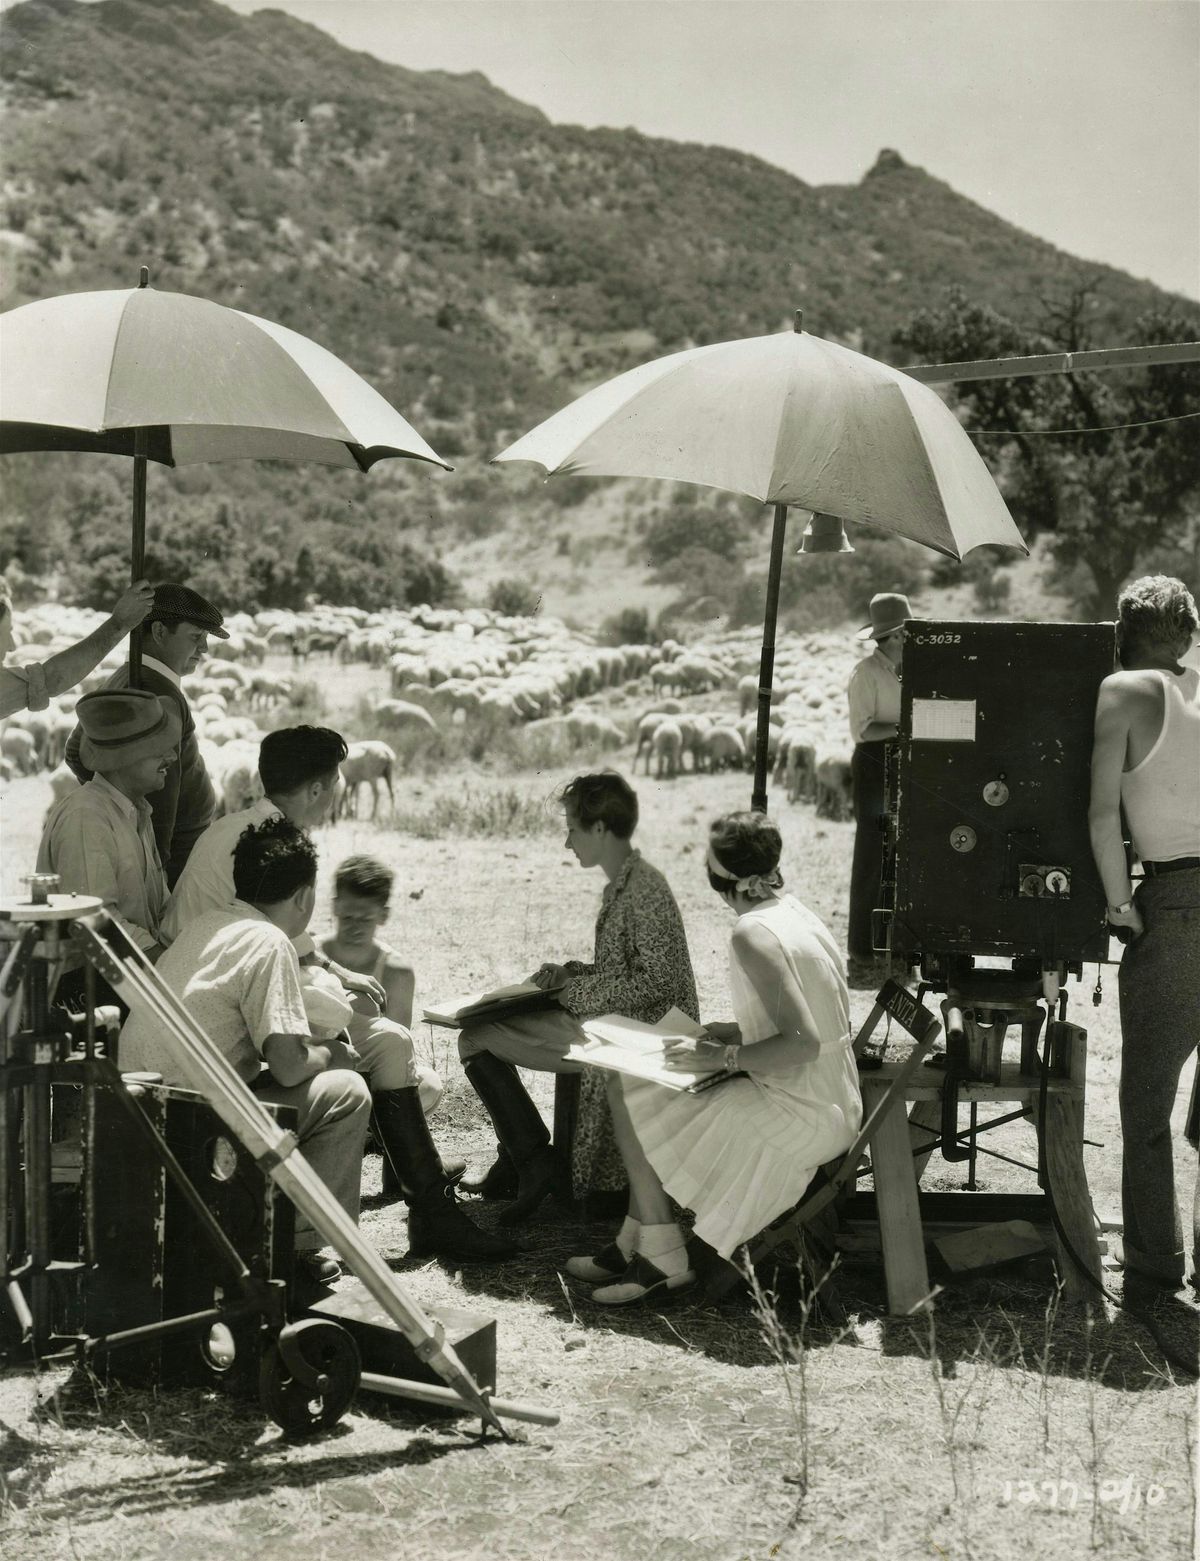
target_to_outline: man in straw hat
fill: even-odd
[[[146,690],[125,689],[85,694],[75,707],[81,730],[80,757],[90,779],[55,804],[46,818],[35,870],[58,875],[62,890],[98,897],[121,922],[132,939],[153,962],[161,952],[160,925],[169,891],[154,832],[150,796],[161,790],[178,756],[182,724],[175,703]],[[58,987],[59,1001],[77,1001],[82,989],[81,970],[65,974]],[[102,1001],[118,1001],[106,990]]]
[[[887,744],[897,738],[900,713],[900,666],[907,625],[912,616],[908,597],[900,593],[877,593],[868,604],[870,621],[857,633],[860,640],[874,639],[876,650],[856,666],[848,686],[849,717],[853,749],[851,775],[856,830],[851,875],[848,933],[848,948],[851,985],[875,985],[878,974],[871,932],[871,912],[879,903],[883,860],[884,766]]]
[[[213,818],[217,796],[201,754],[191,712],[180,680],[196,669],[207,650],[209,636],[228,639],[221,613],[198,593],[179,583],[167,582],[155,586],[153,607],[145,623],[141,679],[142,687],[174,704],[181,722],[180,752],[152,801],[154,831],[169,887],[175,884],[193,846]],[[81,752],[82,730],[78,725],[67,743],[66,762],[81,781],[89,779],[90,770]],[[127,688],[130,669],[123,665],[107,680],[106,689]]]

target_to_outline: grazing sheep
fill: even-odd
[[[390,808],[394,812],[393,776],[396,763],[396,753],[387,743],[375,740],[350,743],[347,755],[341,766],[341,774],[345,782],[344,807],[358,817],[358,788],[364,783],[370,784],[372,795],[371,820],[376,818],[379,798],[378,783],[382,780],[387,790]]]
[[[394,699],[383,699],[375,708],[375,713],[382,723],[394,729],[424,728],[432,735],[438,731],[437,723],[429,711],[419,705]]]
[[[739,678],[737,687],[739,708],[739,716],[745,716],[754,706],[758,698],[759,679],[757,675],[748,674]]]
[[[655,730],[652,740],[652,750],[656,763],[656,779],[675,778],[679,771],[682,748],[682,733],[677,723],[673,721],[664,721]]]
[[[823,756],[816,765],[816,813],[820,816],[835,820],[847,820],[853,817],[851,774],[851,762],[849,756]]]
[[[47,818],[51,809],[66,795],[77,788],[80,784],[76,776],[66,764],[60,762],[58,766],[51,772],[48,778],[51,791],[51,801],[47,811]]]
[[[21,729],[28,732],[33,741],[36,761],[34,770],[49,766],[48,757],[52,724],[52,711],[38,711],[20,710],[9,718],[8,725],[10,729]]]
[[[669,717],[663,712],[653,712],[643,716],[638,722],[636,745],[632,769],[636,774],[638,761],[645,754],[645,771],[648,776],[654,735],[657,730]]]
[[[740,768],[745,765],[747,753],[746,746],[740,732],[731,727],[716,727],[704,735],[701,749],[709,770],[714,771],[724,768]]]
[[[258,753],[256,748],[230,753],[230,749],[241,746],[232,744],[224,750],[229,757],[224,767],[220,785],[224,811],[228,815],[238,813],[263,797],[264,791],[258,768]]]
[[[816,757],[814,745],[804,741],[797,733],[789,745],[786,757],[785,772],[786,793],[789,801],[794,803],[800,799],[813,800],[816,794]]]
[[[0,756],[8,760],[14,774],[25,776],[37,773],[39,766],[37,747],[34,736],[22,727],[9,724],[0,735]]]

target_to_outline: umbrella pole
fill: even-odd
[[[787,518],[787,505],[775,504],[760,669],[753,791],[751,802],[751,810],[765,813],[767,809],[766,781],[768,761],[769,721],[773,678],[776,626]]]
[[[145,570],[145,524],[148,438],[145,429],[139,428],[134,431],[134,466],[132,512],[132,548],[131,581],[135,582],[143,577]],[[141,687],[142,630],[140,626],[131,630],[129,648],[129,686],[135,688]]]

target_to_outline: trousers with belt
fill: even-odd
[[[1184,1240],[1176,1194],[1171,1119],[1183,1066],[1200,1048],[1200,866],[1141,881],[1134,898],[1145,925],[1144,933],[1124,949],[1118,975],[1122,1044],[1119,1100],[1122,1130],[1122,1200],[1124,1261],[1126,1265],[1165,1284],[1178,1285],[1184,1276]],[[1193,1263],[1200,1267],[1200,1183],[1197,1179],[1192,1210]]]

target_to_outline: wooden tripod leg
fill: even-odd
[[[871,1157],[888,1295],[889,1311],[892,1315],[908,1315],[925,1307],[930,1291],[908,1121],[898,1110],[884,1112],[871,1137]],[[873,1103],[871,1086],[864,1080],[864,1106],[868,1111]]]
[[[908,1113],[908,1120],[915,1178],[919,1184],[931,1154],[941,1141],[941,1104],[940,1099],[914,1101]]]
[[[1084,1103],[1082,1097],[1056,1092],[1048,1094],[1043,1130],[1046,1148],[1046,1169],[1056,1210],[1067,1240],[1097,1284],[1101,1281],[1101,1265],[1095,1224],[1083,1160]],[[1100,1292],[1088,1282],[1056,1228],[1059,1271],[1067,1299],[1077,1302],[1097,1301]]]

